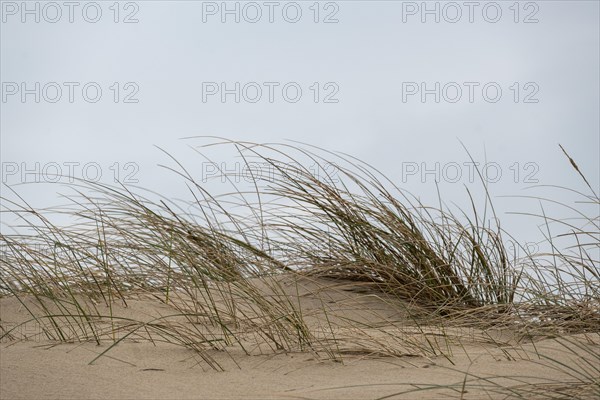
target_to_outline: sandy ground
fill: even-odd
[[[480,335],[463,336],[461,341],[448,345],[451,361],[442,356],[428,356],[411,350],[405,341],[393,341],[396,334],[406,339],[411,330],[398,331],[398,322],[382,329],[382,321],[402,321],[403,316],[393,304],[378,297],[352,291],[331,290],[326,296],[336,318],[352,317],[356,320],[372,318],[380,327],[372,331],[350,331],[348,327],[339,330],[341,336],[345,331],[349,339],[341,342],[342,362],[329,359],[322,354],[310,352],[258,352],[254,355],[245,355],[239,347],[232,346],[225,351],[211,350],[209,355],[224,368],[225,372],[214,371],[195,351],[166,343],[152,343],[147,340],[126,340],[92,363],[91,361],[112,343],[105,339],[101,345],[92,342],[76,343],[58,343],[38,335],[39,328],[33,323],[22,325],[19,333],[30,337],[27,341],[5,338],[0,345],[0,399],[302,399],[374,399],[414,390],[391,398],[471,398],[505,398],[505,393],[498,393],[469,385],[461,394],[466,372],[482,377],[514,377],[529,382],[565,382],[572,379],[541,355],[572,365],[579,356],[567,352],[552,338],[513,347],[479,340]],[[5,329],[29,318],[25,307],[13,298],[2,298],[0,302],[0,318]],[[161,314],[160,305],[144,298],[130,301],[127,306],[113,311],[148,320],[152,314]],[[449,385],[456,384],[456,390],[415,390],[424,385]],[[381,356],[378,351],[388,346],[399,346],[395,357]],[[305,294],[303,307],[308,310],[316,301],[306,293],[314,293],[314,287],[310,287]],[[599,338],[597,334],[587,337],[587,345],[598,349]],[[494,382],[515,385],[515,380],[495,378]],[[381,341],[370,349],[369,345],[378,334]],[[364,310],[378,310],[370,314]]]

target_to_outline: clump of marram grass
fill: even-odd
[[[277,281],[270,277],[283,266],[243,240],[243,231],[235,238],[223,228],[222,222],[208,220],[208,214],[217,214],[208,200],[203,206],[207,216],[206,224],[198,224],[173,211],[174,205],[169,206],[166,200],[155,203],[127,191],[96,184],[83,183],[90,194],[69,198],[75,206],[60,209],[78,218],[77,225],[67,228],[52,225],[46,217],[25,205],[20,208],[14,203],[11,211],[19,215],[33,234],[28,236],[2,235],[4,252],[0,269],[1,292],[17,297],[27,309],[49,339],[65,341],[111,339],[116,343],[134,334],[147,333],[148,338],[154,341],[157,335],[166,341],[187,346],[205,355],[204,349],[220,349],[239,341],[241,334],[251,335],[274,349],[304,349],[310,342],[310,335],[292,302],[284,296],[274,297],[282,291]],[[118,302],[126,305],[130,295],[145,295],[171,307],[172,315],[162,316],[150,322],[123,320],[113,314],[113,305]],[[97,303],[103,303],[108,309],[108,314],[98,311]],[[208,360],[211,367],[221,368],[212,360]],[[265,286],[270,296],[265,295]]]
[[[580,215],[588,221],[583,229],[568,223],[574,246],[562,251],[548,234],[552,255],[531,255],[519,261],[505,247],[506,232],[501,229],[485,184],[485,204],[466,213],[454,214],[441,204],[431,208],[400,190],[374,168],[348,156],[300,146],[262,145],[240,142],[212,142],[235,145],[247,167],[245,175],[254,188],[246,192],[234,184],[235,176],[222,175],[231,181],[234,189],[230,195],[213,196],[180,164],[174,172],[184,180],[193,198],[194,215],[189,207],[162,197],[154,201],[126,188],[83,182],[71,185],[77,195],[68,196],[69,205],[53,211],[76,218],[76,224],[63,228],[51,223],[52,211],[35,210],[22,200],[15,202],[3,198],[3,211],[21,219],[26,233],[1,236],[3,252],[0,267],[0,295],[16,297],[50,340],[110,342],[114,346],[129,338],[168,342],[194,349],[214,369],[223,369],[208,353],[237,345],[250,354],[254,347],[276,351],[310,350],[334,359],[348,351],[398,355],[411,349],[418,355],[451,357],[450,344],[455,339],[446,326],[508,327],[530,337],[567,332],[596,332],[600,330],[599,261],[594,254],[600,247],[598,216]],[[393,303],[407,313],[408,321],[387,321],[380,327],[332,314],[321,297],[321,309],[308,314],[299,303],[301,297],[286,290],[282,277],[293,275],[359,283],[367,290],[401,300]],[[138,296],[168,307],[170,311],[141,322],[115,314],[112,308]],[[253,160],[269,166],[269,176],[251,173]],[[443,341],[431,341],[431,325],[440,328]],[[588,202],[600,203],[591,186],[592,195],[585,195]],[[320,174],[305,166],[307,161],[319,167]],[[0,337],[10,337],[15,332],[5,331]],[[412,332],[418,332],[424,340],[416,340]],[[547,227],[555,222],[545,215]],[[336,177],[327,173],[335,165]]]
[[[337,279],[370,282],[372,286],[423,306],[434,307],[445,313],[453,313],[480,308],[500,310],[512,309],[518,304],[563,307],[559,312],[568,313],[569,307],[597,307],[600,296],[600,262],[596,254],[600,249],[600,215],[588,215],[574,208],[583,223],[577,226],[570,222],[556,221],[542,214],[546,228],[559,224],[569,232],[547,237],[550,253],[529,254],[519,259],[506,247],[506,239],[514,239],[501,228],[484,180],[485,203],[479,208],[471,196],[471,212],[454,213],[440,203],[437,207],[427,206],[400,189],[374,168],[351,157],[318,149],[281,145],[264,146],[235,142],[250,171],[252,161],[271,166],[271,174],[260,182],[261,204],[269,204],[268,210],[261,206],[261,231],[270,231],[270,246],[286,256],[286,261],[309,274]],[[588,203],[600,207],[600,199],[582,174],[591,194],[578,193]],[[565,250],[554,244],[555,237],[572,238]],[[314,165],[322,174],[314,174]],[[581,175],[573,160],[569,159]],[[333,164],[336,175],[331,174]]]
[[[336,158],[335,166],[341,181],[338,185],[331,178],[318,176],[287,154],[288,160],[282,161],[262,156],[252,148],[247,148],[277,171],[264,193],[284,202],[292,200],[292,205],[275,209],[266,222],[269,229],[277,230],[282,239],[278,245],[298,257],[292,262],[299,263],[312,273],[330,277],[371,282],[381,289],[422,305],[437,306],[447,309],[466,307],[470,308],[493,304],[498,305],[512,303],[520,274],[512,264],[503,243],[502,234],[498,227],[487,226],[483,216],[475,215],[464,223],[451,213],[441,208],[426,207],[408,196],[392,185],[395,194],[384,186],[385,177],[369,166],[344,156],[327,153],[329,160],[304,150],[318,166],[331,162],[331,158]],[[327,247],[315,248],[314,243],[326,243]]]

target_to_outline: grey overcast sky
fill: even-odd
[[[154,1],[40,2],[2,1],[1,46],[1,150],[3,183],[11,185],[32,180],[50,181],[59,165],[61,173],[94,180],[98,169],[107,183],[116,175],[171,197],[186,197],[185,184],[156,165],[170,162],[154,145],[162,147],[190,167],[200,180],[208,171],[188,146],[207,142],[179,140],[194,135],[213,135],[254,142],[296,140],[348,153],[374,165],[404,188],[430,202],[436,201],[436,177],[445,201],[468,207],[464,186],[476,188],[480,184],[471,182],[467,155],[460,145],[461,140],[482,166],[487,161],[492,196],[540,194],[523,190],[535,184],[583,187],[557,146],[559,142],[568,150],[596,188],[599,180],[599,48],[599,1],[404,2],[400,1],[264,1],[250,2]],[[59,188],[50,184],[19,189],[36,205],[54,204]],[[500,213],[525,210],[532,205],[513,198],[497,197]],[[507,214],[505,224],[529,236],[536,230],[532,224]],[[234,170],[237,160],[229,153],[212,150],[211,157]],[[543,192],[562,201],[563,192]],[[219,192],[219,182],[210,181],[207,186]]]

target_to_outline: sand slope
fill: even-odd
[[[352,285],[306,280],[299,285],[291,285],[312,328],[326,332],[321,314],[326,307],[330,320],[329,329],[333,331],[339,346],[338,360],[332,360],[320,350],[297,352],[275,351],[252,345],[251,335],[246,344],[253,355],[246,355],[238,345],[231,345],[225,350],[208,350],[208,354],[224,368],[225,372],[214,371],[195,351],[176,345],[131,336],[90,365],[91,361],[114,342],[108,336],[98,346],[95,342],[59,343],[42,336],[34,322],[22,325],[0,343],[0,399],[250,399],[274,398],[331,399],[374,399],[417,388],[421,385],[456,385],[454,390],[416,390],[394,398],[505,398],[507,394],[488,382],[481,381],[472,386],[473,377],[469,375],[465,393],[461,393],[466,371],[481,377],[497,377],[492,381],[504,386],[520,384],[512,379],[497,379],[502,376],[516,377],[527,382],[552,382],[552,392],[582,389],[566,383],[575,381],[557,366],[557,361],[571,365],[582,356],[565,351],[564,346],[550,338],[518,345],[481,339],[492,336],[473,330],[456,330],[455,339],[447,341],[447,352],[452,362],[442,355],[429,355],[410,346],[440,337],[435,327],[416,329],[407,318],[402,306],[383,296]],[[145,296],[129,299],[127,308],[117,304],[112,308],[115,314],[146,321],[169,312],[169,307]],[[30,319],[26,307],[14,298],[1,298],[0,319],[5,330]],[[598,334],[569,338],[584,343],[587,348],[600,351]],[[480,385],[488,385],[486,393]],[[496,338],[504,336],[496,331]]]

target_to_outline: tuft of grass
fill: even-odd
[[[600,218],[564,204],[579,215],[578,224],[546,216],[541,197],[541,218],[550,251],[517,259],[506,244],[512,236],[502,229],[483,178],[484,204],[478,206],[469,190],[470,210],[451,211],[440,198],[438,206],[427,206],[395,185],[377,169],[350,156],[300,144],[255,144],[213,138],[207,146],[233,146],[247,167],[244,179],[250,178],[251,190],[240,188],[238,176],[221,173],[233,191],[219,195],[211,194],[187,169],[168,154],[176,167],[167,167],[188,187],[191,201],[185,204],[144,190],[82,181],[69,185],[73,192],[61,208],[36,210],[9,187],[14,199],[2,198],[2,212],[21,221],[12,228],[18,233],[1,235],[0,296],[15,298],[38,324],[46,338],[53,341],[87,341],[110,344],[100,357],[127,339],[161,341],[192,349],[213,369],[224,369],[210,354],[237,346],[247,353],[264,352],[311,351],[318,356],[340,361],[348,354],[444,357],[452,362],[454,349],[465,341],[465,330],[477,331],[477,341],[504,348],[506,344],[488,334],[490,329],[507,329],[515,334],[515,347],[540,337],[600,331]],[[155,303],[158,311],[143,321],[118,314],[138,298]],[[575,192],[589,204],[600,207],[600,199],[572,158],[561,148],[592,193]],[[368,307],[370,299],[402,316],[401,320]],[[51,223],[55,214],[72,218],[74,225],[62,226]],[[269,166],[269,176],[252,173],[254,161]],[[2,328],[0,338],[15,338],[16,330]],[[314,286],[301,293],[300,281]],[[338,298],[327,299],[333,290]]]

